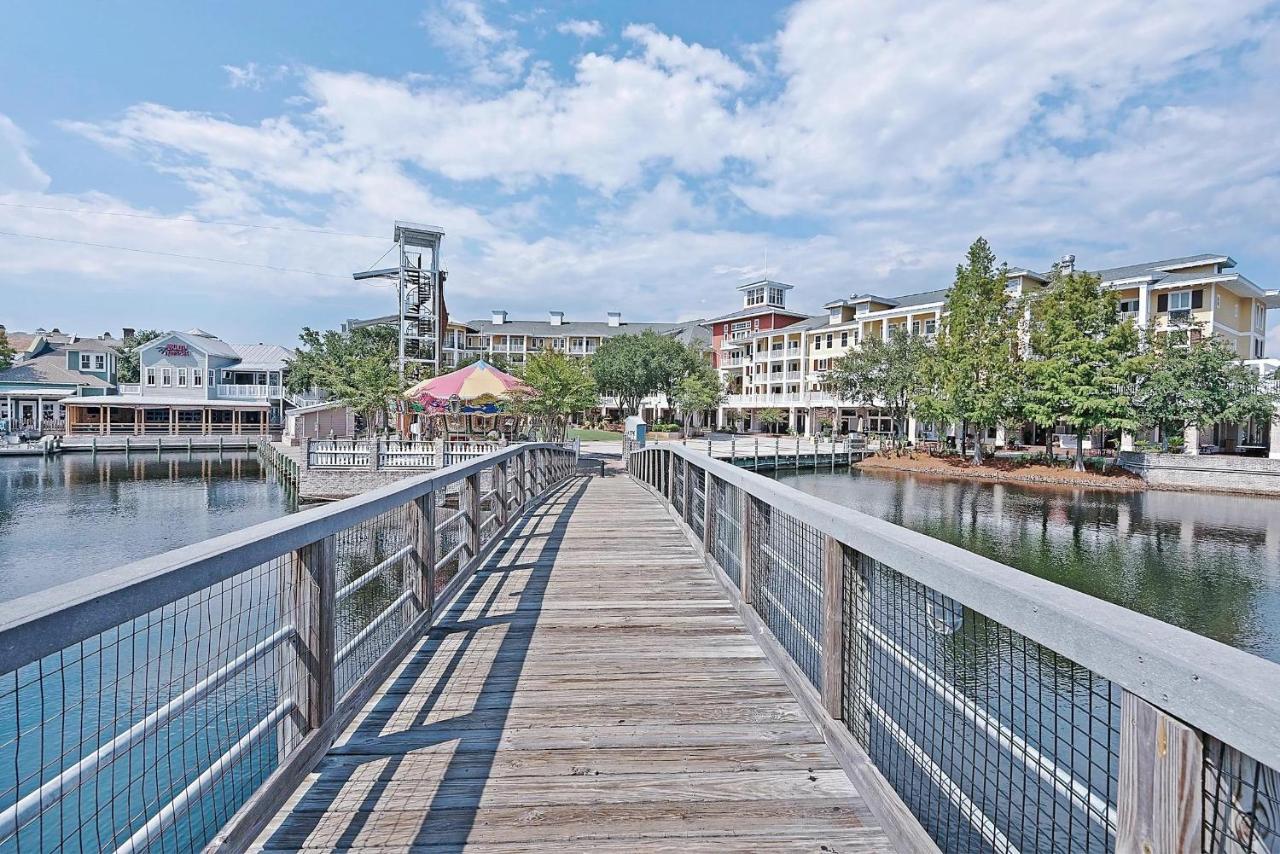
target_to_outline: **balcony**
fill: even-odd
[[[238,400],[264,400],[281,396],[281,390],[280,386],[258,385],[244,385],[218,384],[215,388],[216,398]]]
[[[120,383],[118,386],[118,393],[121,395],[126,395],[130,396],[141,395],[141,383]]]

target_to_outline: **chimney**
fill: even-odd
[[[134,334],[136,330],[134,328],[124,327],[122,330],[122,340],[131,338]]]
[[[611,311],[607,313],[608,321],[608,325],[615,328],[620,327],[622,322],[622,316],[620,311]]]
[[[495,310],[492,313],[492,323],[495,325],[501,325],[505,323],[507,318],[507,311]]]
[[[1060,258],[1058,266],[1060,272],[1064,274],[1073,274],[1075,267],[1075,256],[1072,254],[1065,254]]]
[[[550,325],[555,326],[561,326],[564,322],[564,311],[553,311],[555,310],[549,312]]]

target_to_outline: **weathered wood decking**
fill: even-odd
[[[350,727],[256,843],[264,850],[533,851],[872,851],[893,850],[810,721],[747,632],[684,535],[658,502],[623,475],[571,480],[515,527],[448,616],[416,649]]]

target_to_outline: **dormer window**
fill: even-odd
[[[768,300],[771,305],[782,307],[784,303],[783,289],[775,287],[768,287]]]
[[[749,307],[763,304],[765,300],[765,288],[752,288],[746,292],[745,302],[745,306]]]

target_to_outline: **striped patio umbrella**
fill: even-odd
[[[471,365],[448,374],[422,381],[405,392],[405,396],[428,411],[444,411],[451,399],[457,398],[463,405],[469,406],[496,404],[510,399],[513,392],[531,392],[532,390],[517,378],[495,368],[482,359]]]

